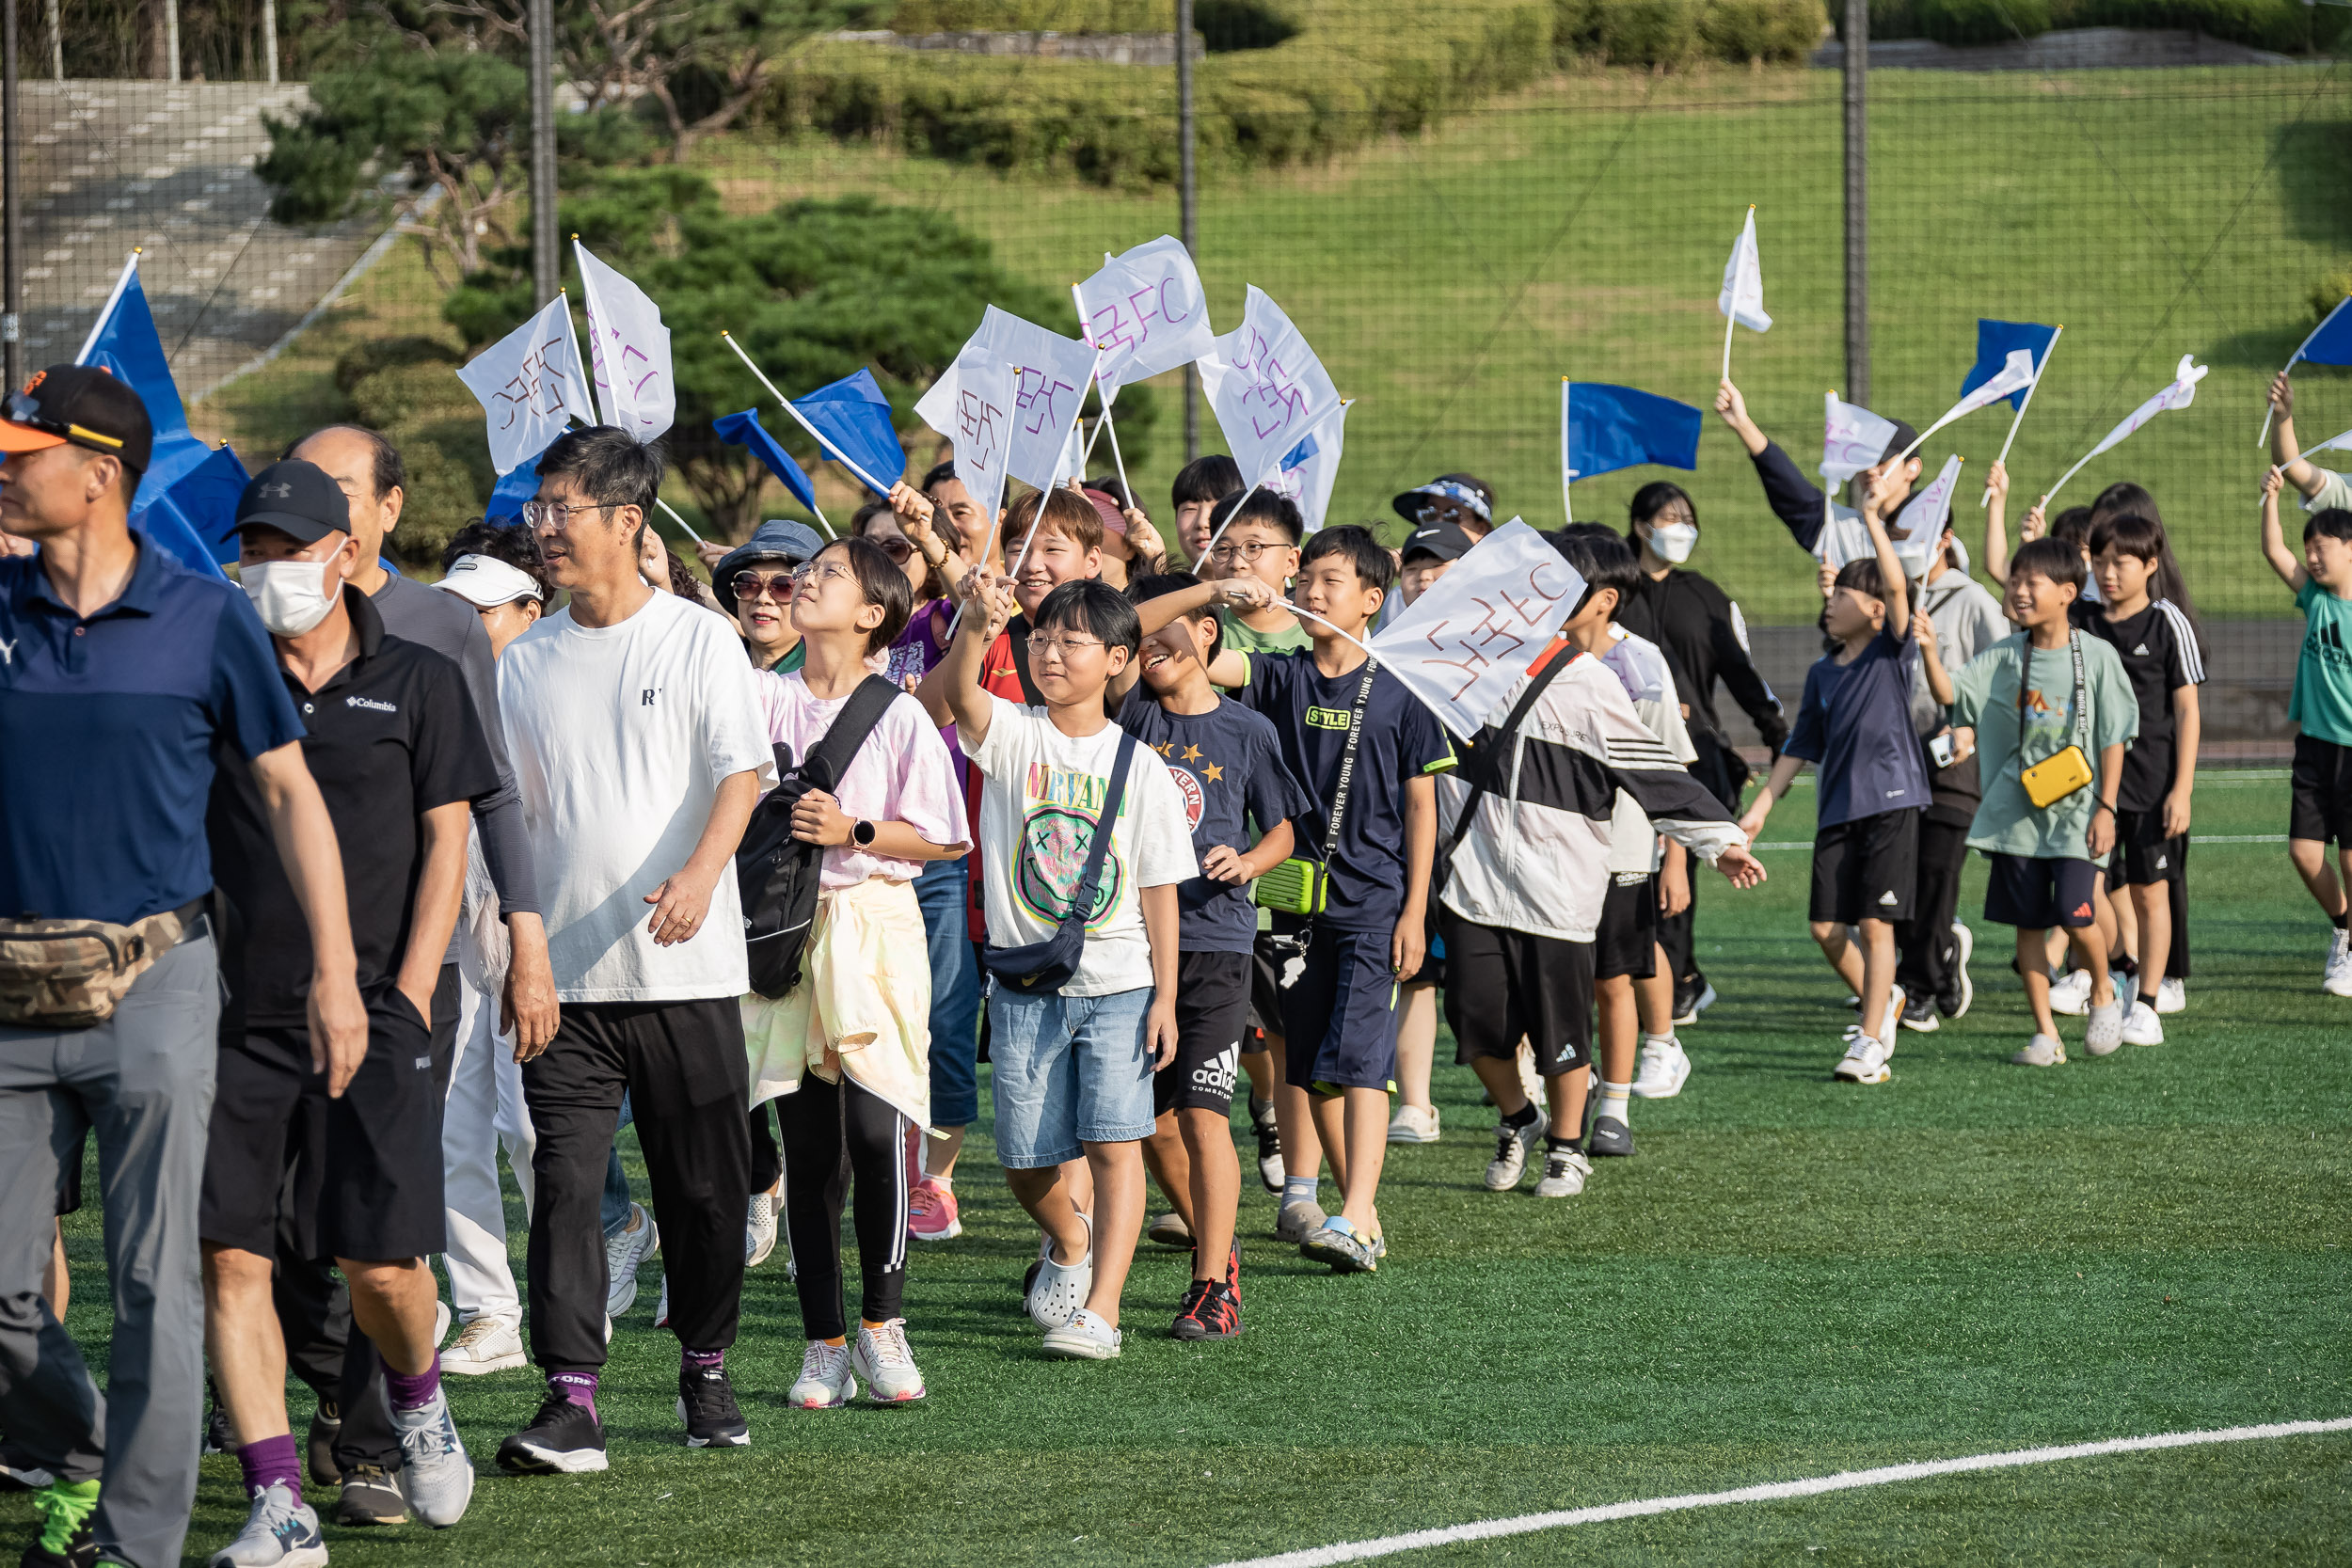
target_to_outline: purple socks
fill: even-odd
[[[290,1433],[243,1445],[236,1450],[248,1496],[259,1493],[274,1483],[281,1483],[289,1489],[296,1505],[301,1504],[301,1464],[295,1439]]]
[[[426,1370],[416,1374],[404,1373],[386,1366],[385,1372],[387,1391],[391,1407],[395,1412],[414,1411],[429,1405],[440,1389],[440,1362],[437,1352]]]
[[[599,1379],[596,1372],[548,1373],[547,1380],[550,1391],[562,1397],[570,1402],[586,1408],[593,1417],[596,1413],[596,1399]]]
[[[724,1351],[697,1351],[690,1349],[681,1349],[682,1367],[700,1372],[706,1372],[723,1370]]]

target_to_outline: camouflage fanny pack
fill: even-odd
[[[139,976],[174,947],[201,917],[203,899],[125,926],[98,921],[60,919],[0,920],[0,1022],[19,1027],[68,1030],[87,1028],[105,1022]]]

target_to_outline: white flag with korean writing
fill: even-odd
[[[1343,401],[1324,422],[1300,439],[1283,458],[1281,467],[1263,487],[1291,499],[1300,512],[1306,532],[1312,533],[1323,528],[1343,454],[1345,417],[1353,400]]]
[[[915,405],[915,414],[953,444],[956,474],[992,524],[1002,502],[1015,426],[1017,381],[1014,370],[976,337]]]
[[[642,443],[662,436],[675,421],[676,402],[670,337],[655,303],[632,281],[595,257],[575,240],[590,331],[593,377],[604,412],[603,421],[626,430]]]
[[[1757,332],[1768,332],[1773,324],[1764,309],[1759,254],[1753,206],[1746,214],[1743,228],[1724,266],[1719,298],[1719,312]]]
[[[1818,470],[1831,486],[1841,484],[1882,460],[1896,433],[1895,423],[1859,405],[1841,402],[1835,392],[1825,393],[1825,428],[1823,455]]]
[[[1536,530],[1516,517],[1482,539],[1368,645],[1375,657],[1456,736],[1472,736],[1574,611],[1584,592],[1584,579]]]
[[[1916,578],[1924,576],[1931,562],[1931,554],[1947,523],[1963,463],[1961,455],[1950,454],[1935,479],[1925,490],[1916,493],[1896,516],[1889,539],[1908,576]]]
[[[976,353],[1009,367],[1013,378],[1012,409],[1005,467],[1009,475],[1041,489],[1049,488],[1065,470],[1067,443],[1078,417],[1097,355],[1092,348],[991,306],[957,360],[917,404],[916,412],[943,434],[949,429],[937,416],[961,404],[960,376]]]
[[[458,370],[457,375],[485,407],[493,468],[502,476],[546,449],[576,418],[585,425],[596,422],[587,385],[575,356],[565,300],[560,294],[532,318]]]
[[[1106,256],[1104,267],[1075,287],[1084,334],[1102,356],[1095,373],[1104,405],[1113,402],[1120,387],[1187,364],[1212,350],[1214,340],[1202,285],[1191,257],[1180,240],[1165,235],[1114,257]]]
[[[1216,340],[1199,362],[1204,389],[1228,446],[1247,483],[1266,483],[1279,471],[1282,459],[1341,404],[1334,384],[1303,337],[1272,299],[1253,285],[1248,288],[1242,325]]]

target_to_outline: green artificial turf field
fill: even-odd
[[[328,1531],[337,1562],[358,1564],[1204,1563],[1472,1520],[1796,1479],[1885,1464],[2165,1432],[2352,1415],[2352,1159],[2346,1153],[2351,1006],[2317,990],[2325,927],[2273,843],[2208,843],[2194,854],[2190,1010],[2169,1021],[2170,1043],[2038,1072],[2004,1063],[2027,1030],[2000,930],[1979,927],[1975,1010],[1933,1036],[1905,1034],[1889,1085],[1833,1085],[1842,996],[1804,933],[1804,850],[1768,850],[1769,885],[1740,896],[1710,877],[1701,889],[1701,958],[1724,999],[1684,1035],[1697,1069],[1678,1100],[1635,1102],[1636,1159],[1603,1164],[1583,1197],[1555,1203],[1480,1190],[1492,1117],[1466,1071],[1440,1067],[1441,1143],[1391,1150],[1382,1208],[1392,1254],[1376,1276],[1334,1277],[1269,1241],[1274,1201],[1252,1182],[1244,1196],[1246,1337],[1187,1347],[1161,1337],[1187,1271],[1178,1255],[1147,1247],[1129,1287],[1125,1357],[1105,1365],[1043,1361],[1016,1293],[1034,1238],[991,1170],[983,1124],[961,1167],[966,1237],[913,1258],[907,1314],[933,1393],[916,1409],[784,1410],[802,1343],[781,1254],[751,1276],[733,1374],[754,1425],[748,1450],[686,1452],[672,1416],[675,1342],[648,1327],[656,1268],[616,1338],[602,1397],[614,1466],[602,1477],[505,1479],[488,1459],[536,1402],[532,1373],[450,1381],[456,1413],[484,1473],[469,1517],[455,1530]],[[2352,1435],[2339,1433],[2088,1460],[1554,1531],[1406,1560],[1671,1562],[2340,1562],[2352,1556]],[[2205,774],[2195,831],[2223,837],[2280,832],[2286,782],[2274,771]],[[96,1206],[71,1220],[75,1333],[103,1364]],[[243,1518],[233,1462],[207,1460],[189,1546],[200,1561]],[[1768,844],[1805,837],[1811,791],[1800,787],[1773,818]],[[1982,871],[1972,867],[1963,917],[1980,911]],[[0,1501],[9,1531],[31,1516],[18,1497]]]

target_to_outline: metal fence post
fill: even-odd
[[[1193,0],[1176,0],[1176,59],[1179,108],[1181,216],[1181,240],[1197,261],[1196,225],[1197,193],[1192,61],[1190,48],[1193,33]],[[1197,365],[1189,363],[1184,369],[1184,447],[1187,463],[1200,456],[1200,382]]]

